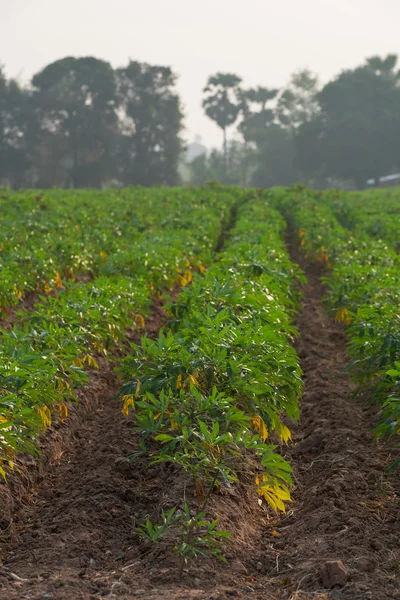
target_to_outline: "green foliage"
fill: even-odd
[[[371,189],[361,195],[355,193],[351,194],[337,193],[329,197],[329,204],[335,215],[341,224],[358,236],[364,234],[375,239],[385,241],[399,253],[400,247],[400,200],[399,187],[385,189]]]
[[[0,308],[4,314],[9,306],[14,306],[29,292],[50,294],[87,276],[127,276],[138,280],[146,278],[151,271],[151,283],[158,288],[169,287],[179,274],[189,269],[199,267],[199,254],[205,261],[211,257],[214,241],[219,236],[224,220],[229,218],[229,207],[235,199],[221,189],[215,191],[157,190],[150,192],[143,188],[131,189],[104,192],[78,191],[68,194],[58,189],[39,194],[31,191],[3,194],[0,200],[1,215],[0,246]]]
[[[378,435],[399,433],[396,421],[398,410],[398,367],[400,360],[400,319],[398,309],[400,258],[390,244],[397,248],[398,238],[394,232],[399,231],[396,217],[392,220],[393,228],[389,227],[382,229],[384,239],[371,235],[378,203],[378,192],[360,196],[338,192],[314,193],[302,187],[295,187],[289,190],[275,191],[275,201],[298,234],[300,244],[308,257],[323,263],[329,268],[330,272],[323,280],[328,287],[327,302],[337,321],[343,321],[348,327],[347,331],[349,338],[348,351],[351,358],[352,373],[359,385],[359,391],[369,390],[373,401],[382,406],[381,420],[376,431]],[[395,217],[400,211],[399,196],[395,191],[387,208]],[[382,200],[387,194],[383,191],[380,204],[382,219],[386,215],[382,210]],[[332,209],[347,227],[340,225]]]
[[[136,529],[141,538],[156,543],[160,543],[171,549],[181,558],[180,575],[182,575],[184,565],[198,556],[216,556],[222,560],[226,561],[221,552],[221,541],[230,537],[229,532],[217,530],[217,520],[209,521],[205,519],[206,513],[202,512],[192,515],[189,506],[185,503],[182,511],[174,507],[167,513],[162,512],[162,525],[154,524],[149,520],[143,525]]]
[[[291,322],[291,317],[298,306],[299,297],[294,284],[303,277],[297,267],[289,260],[283,239],[285,224],[279,214],[269,207],[264,196],[239,206],[237,221],[223,250],[205,273],[195,275],[191,284],[182,291],[178,300],[168,303],[172,320],[167,331],[154,340],[143,338],[141,346],[132,345],[132,353],[122,361],[121,373],[128,380],[120,392],[126,407],[135,406],[136,430],[142,434],[142,453],[147,451],[149,438],[158,442],[158,450],[151,446],[151,461],[175,463],[190,474],[196,485],[199,506],[203,505],[201,489],[208,488],[205,498],[216,485],[225,486],[240,480],[241,456],[251,451],[260,457],[259,468],[249,468],[247,479],[257,481],[259,492],[275,510],[284,510],[284,501],[290,500],[291,468],[276,452],[276,445],[265,442],[269,436],[285,442],[290,438],[290,432],[281,420],[285,414],[294,419],[298,419],[298,401],[301,394],[301,373],[296,354],[291,344],[296,331]]]
[[[10,306],[17,304],[25,293],[35,289],[43,291],[32,311],[26,308],[19,311],[14,326],[0,332],[0,466],[4,475],[4,464],[12,466],[15,455],[22,451],[36,452],[35,441],[41,431],[50,425],[55,409],[63,419],[68,415],[67,402],[77,399],[77,389],[87,381],[86,370],[97,368],[99,356],[122,352],[126,329],[140,330],[155,294],[160,294],[177,284],[186,285],[196,270],[204,270],[203,262],[208,263],[238,195],[220,189],[194,192],[187,190],[151,191],[129,189],[113,193],[110,207],[110,194],[51,191],[45,197],[26,192],[17,194],[7,193],[2,200],[3,209],[2,246],[0,269],[3,276],[0,290],[3,313],[8,314]]]

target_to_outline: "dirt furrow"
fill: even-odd
[[[43,454],[39,464],[29,457],[21,459],[22,472],[12,477],[7,489],[9,503],[6,520],[0,523],[0,599],[37,600],[132,597],[131,593],[148,596],[150,589],[159,597],[155,584],[149,586],[152,559],[157,560],[157,551],[141,542],[135,532],[136,526],[148,518],[158,520],[161,506],[180,503],[187,479],[181,473],[177,474],[173,465],[150,466],[148,457],[140,458],[131,463],[125,459],[139,449],[140,436],[133,434],[134,416],[124,417],[121,411],[122,405],[115,397],[119,387],[111,362],[103,360],[100,365],[100,372],[93,374],[91,382],[79,395],[87,401],[73,409],[65,425],[60,423],[50,430],[43,441]],[[169,319],[161,300],[155,300],[144,334],[154,338]],[[235,208],[218,241],[217,252],[221,249],[235,221]],[[128,338],[140,344],[140,337],[135,328],[127,332]],[[174,289],[171,294],[175,298],[179,290]],[[158,574],[163,576],[163,568],[157,568]]]
[[[295,432],[295,443],[289,448],[288,457],[295,469],[296,487],[292,509],[279,527],[280,537],[270,545],[278,555],[280,584],[290,590],[280,598],[339,598],[355,600],[400,598],[400,519],[400,474],[388,475],[387,467],[393,459],[392,451],[386,444],[374,442],[372,428],[377,411],[366,401],[354,400],[352,396],[354,387],[345,368],[348,363],[345,332],[342,326],[334,323],[321,303],[325,292],[320,282],[320,269],[307,263],[297,251],[293,250],[292,257],[306,272],[308,283],[304,288],[303,308],[296,322],[300,331],[297,347],[304,373],[304,392],[300,425]],[[325,588],[333,588],[328,597]]]
[[[12,491],[14,510],[1,513],[10,521],[2,523],[0,539],[0,598],[19,599],[63,598],[78,599],[110,595],[114,588],[124,592],[123,569],[118,568],[138,558],[141,549],[131,547],[139,509],[148,511],[147,485],[155,485],[158,472],[146,473],[146,465],[132,466],[123,459],[138,448],[138,438],[132,435],[132,420],[121,414],[121,402],[115,398],[118,386],[112,364],[105,360],[100,363],[100,371],[92,374],[91,381],[80,393],[82,403],[72,408],[70,416],[65,424],[60,423],[50,430],[43,441],[43,455],[38,466],[31,457],[21,459],[22,472],[12,477],[8,487]],[[153,338],[168,319],[161,302],[157,300],[146,323],[146,334]]]
[[[157,518],[161,505],[179,503],[185,483],[185,478],[172,467],[149,467],[146,457],[129,464],[123,459],[138,448],[138,437],[132,434],[132,419],[122,416],[120,403],[113,397],[118,386],[109,371],[108,384],[89,407],[89,414],[75,425],[68,444],[47,464],[45,476],[23,499],[13,521],[0,535],[0,600],[92,600],[100,598],[136,598],[173,600],[193,598],[208,600],[232,597],[277,600],[345,599],[350,600],[386,600],[400,598],[400,527],[399,474],[389,475],[385,469],[393,457],[389,447],[373,442],[372,425],[376,411],[366,402],[352,400],[353,385],[346,371],[346,337],[342,327],[334,323],[322,305],[324,291],[319,281],[320,272],[309,265],[294,250],[293,257],[307,273],[308,283],[304,288],[303,306],[297,322],[300,332],[297,347],[304,372],[305,389],[300,424],[293,429],[295,439],[284,451],[294,467],[296,488],[287,514],[278,518],[258,507],[256,498],[240,489],[213,499],[213,511],[240,533],[228,551],[228,565],[206,562],[192,567],[182,582],[176,582],[176,570],[166,557],[140,541],[135,534],[135,525],[147,518]],[[159,304],[147,326],[148,334],[154,336],[167,319]]]

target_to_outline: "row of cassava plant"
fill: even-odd
[[[204,208],[204,220],[200,224],[195,221],[182,225],[182,202],[170,203],[169,223],[159,224],[154,234],[146,233],[146,241],[132,247],[139,253],[126,260],[116,252],[117,257],[104,257],[102,274],[87,283],[75,281],[66,285],[60,280],[56,295],[43,295],[32,309],[21,310],[13,327],[0,331],[0,474],[5,476],[7,467],[13,467],[17,453],[23,451],[36,452],[36,438],[50,424],[55,409],[63,419],[67,416],[69,401],[77,398],[76,391],[87,379],[86,369],[97,368],[98,357],[112,352],[121,345],[127,328],[142,328],[154,294],[162,292],[177,284],[185,286],[191,279],[193,271],[204,270],[203,263],[208,263],[223,228],[230,217],[231,208],[237,199],[234,193],[219,193],[219,203],[204,199],[204,192],[191,192],[196,203]],[[136,263],[140,259],[140,268],[123,269],[121,264]],[[166,220],[155,202],[158,219]],[[194,205],[193,213],[199,216]]]
[[[223,250],[205,273],[195,275],[191,284],[182,291],[178,299],[169,303],[171,322],[155,341],[144,336],[141,346],[132,343],[132,353],[122,361],[121,374],[127,381],[121,392],[124,413],[135,410],[136,429],[141,435],[141,447],[132,460],[140,454],[149,454],[152,463],[170,463],[177,465],[191,476],[197,499],[197,514],[185,503],[162,514],[162,523],[146,522],[139,530],[140,534],[154,541],[170,544],[181,557],[180,570],[188,559],[201,554],[221,554],[220,537],[227,534],[216,529],[216,521],[209,521],[204,517],[213,490],[240,482],[257,486],[259,495],[275,510],[285,510],[285,503],[290,500],[291,466],[277,453],[277,442],[288,442],[292,434],[282,420],[285,415],[296,421],[302,384],[298,358],[292,344],[296,330],[290,322],[299,300],[295,282],[304,279],[298,267],[290,261],[284,243],[285,224],[279,213],[268,206],[264,196],[239,207],[236,224]],[[246,464],[246,475],[241,474],[243,457],[249,454],[259,459]]]
[[[17,193],[3,193],[0,197],[0,317],[7,314],[9,307],[16,306],[29,291],[48,295],[74,281],[112,274],[146,278],[150,269],[156,286],[165,285],[169,275],[166,271],[176,257],[174,246],[186,244],[188,256],[196,256],[199,242],[204,253],[207,243],[209,256],[214,251],[213,241],[218,235],[237,191],[220,188],[203,190],[130,188],[121,190],[71,190],[21,191]],[[179,268],[184,270],[184,264],[178,264]]]
[[[341,225],[348,229],[356,236],[366,234],[373,238],[382,240],[399,252],[400,248],[400,189],[396,187],[385,189],[380,188],[366,191],[362,193],[341,191],[332,191],[321,196],[322,201],[327,203],[333,211]]]
[[[400,318],[398,304],[400,289],[400,257],[388,243],[359,231],[357,236],[339,224],[329,205],[320,194],[301,188],[293,188],[275,193],[275,199],[292,226],[305,253],[311,258],[325,264],[330,270],[322,280],[328,285],[327,301],[337,320],[346,323],[349,339],[348,350],[350,355],[352,372],[359,385],[359,391],[369,390],[373,400],[382,406],[377,431],[377,436],[400,434],[399,418],[400,414]]]

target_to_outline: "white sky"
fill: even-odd
[[[66,0],[0,0],[0,62],[5,66],[6,74],[24,81],[50,62],[69,55],[80,56],[90,55],[107,60],[115,67],[125,65],[129,58],[150,63],[168,65],[179,75],[178,89],[185,107],[186,117],[186,138],[190,141],[197,132],[207,145],[219,145],[222,137],[218,128],[204,116],[201,107],[202,90],[208,76],[218,71],[234,72],[242,76],[246,86],[257,85],[280,87],[286,83],[291,73],[298,68],[308,67],[325,81],[345,68],[351,68],[361,63],[365,57],[375,54],[400,53],[400,0],[197,0]]]

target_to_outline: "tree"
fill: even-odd
[[[282,92],[279,97],[277,105],[277,116],[282,126],[295,133],[302,124],[307,123],[316,118],[320,109],[318,101],[316,97],[319,90],[318,77],[312,74],[308,69],[304,69],[293,74],[289,84]]]
[[[326,181],[326,170],[321,153],[320,142],[322,138],[324,130],[324,123],[321,116],[316,116],[315,118],[302,124],[295,133],[294,138],[294,163],[302,181],[306,181],[310,185],[320,188],[325,187]]]
[[[368,60],[365,65],[351,71],[345,71],[333,81],[327,84],[318,96],[324,121],[324,128],[319,141],[319,146],[328,174],[354,180],[359,188],[364,187],[367,179],[373,177],[378,183],[380,177],[398,165],[400,153],[400,92],[398,75],[394,70],[396,62],[390,55],[379,63],[376,57]]]
[[[247,186],[250,184],[251,176],[255,163],[254,159],[255,155],[255,150],[242,142],[237,140],[233,140],[227,144],[227,171],[225,169],[223,152],[214,149],[208,154],[202,154],[191,161],[188,165],[191,173],[190,182],[193,185],[202,185],[210,181],[217,181],[225,184]]]
[[[289,185],[298,179],[294,166],[294,155],[292,134],[277,122],[275,109],[268,107],[268,103],[275,99],[280,91],[276,89],[270,89],[262,86],[242,92],[245,104],[244,116],[239,128],[249,149],[252,149],[252,165],[250,182],[257,187],[269,187],[273,185]]]
[[[179,161],[183,148],[183,143],[180,135],[182,128],[183,115],[179,97],[175,91],[176,77],[169,67],[157,66],[131,61],[127,67],[116,70],[117,90],[121,121],[119,145],[117,154],[119,158],[119,178],[124,184],[159,185],[173,185],[177,183]]]
[[[43,178],[46,183],[46,167],[48,163],[48,149],[55,145],[63,155],[58,155],[57,164],[62,164],[65,175],[65,181],[57,183],[75,187],[98,186],[113,175],[112,153],[118,120],[116,112],[116,90],[114,73],[109,63],[92,57],[78,58],[68,57],[50,64],[32,78],[32,84],[34,88],[33,100],[39,126],[36,131],[36,143],[43,148],[44,164],[37,165],[40,185]]]
[[[4,183],[13,187],[18,187],[24,183],[24,180],[29,163],[26,151],[26,141],[25,137],[28,113],[29,111],[29,100],[28,95],[14,80],[8,81],[7,80],[0,65],[0,178]]]
[[[224,168],[225,174],[227,171],[227,128],[233,125],[236,121],[243,106],[243,101],[240,86],[241,78],[234,74],[230,73],[217,73],[216,75],[209,77],[207,84],[203,91],[206,95],[202,104],[207,116],[215,122],[223,131],[223,146]]]
[[[266,134],[268,127],[270,127],[274,121],[275,117],[274,111],[267,107],[267,103],[274,99],[278,93],[278,89],[271,89],[263,87],[258,87],[247,90],[242,93],[243,103],[243,119],[239,126],[239,130],[243,135],[245,142],[254,142],[257,144],[262,144]]]
[[[395,70],[397,65],[398,59],[397,55],[391,54],[382,59],[378,56],[369,57],[366,61],[366,66],[371,70],[378,76],[384,76],[388,77],[392,79],[397,79],[399,76],[399,72]]]
[[[207,154],[200,154],[192,159],[188,164],[190,172],[190,178],[189,183],[193,186],[202,186],[208,181],[212,180],[213,178],[210,171],[209,160]]]
[[[252,177],[252,184],[257,187],[261,187],[266,188],[278,185],[285,186],[290,185],[298,180],[298,174],[295,165],[293,138],[290,132],[277,123],[274,123],[269,126],[267,135],[264,137],[263,141],[258,144],[257,161],[257,166]]]
[[[344,71],[332,81],[328,83],[316,97],[321,110],[310,120],[301,125],[296,134],[297,161],[303,173],[313,178],[323,175],[327,178],[338,178],[343,181],[353,181],[358,188],[363,188],[370,177],[379,183],[379,178],[399,166],[400,146],[400,83],[399,74],[396,70],[397,57],[390,55],[385,58],[373,57],[367,60],[365,64],[353,70]]]

